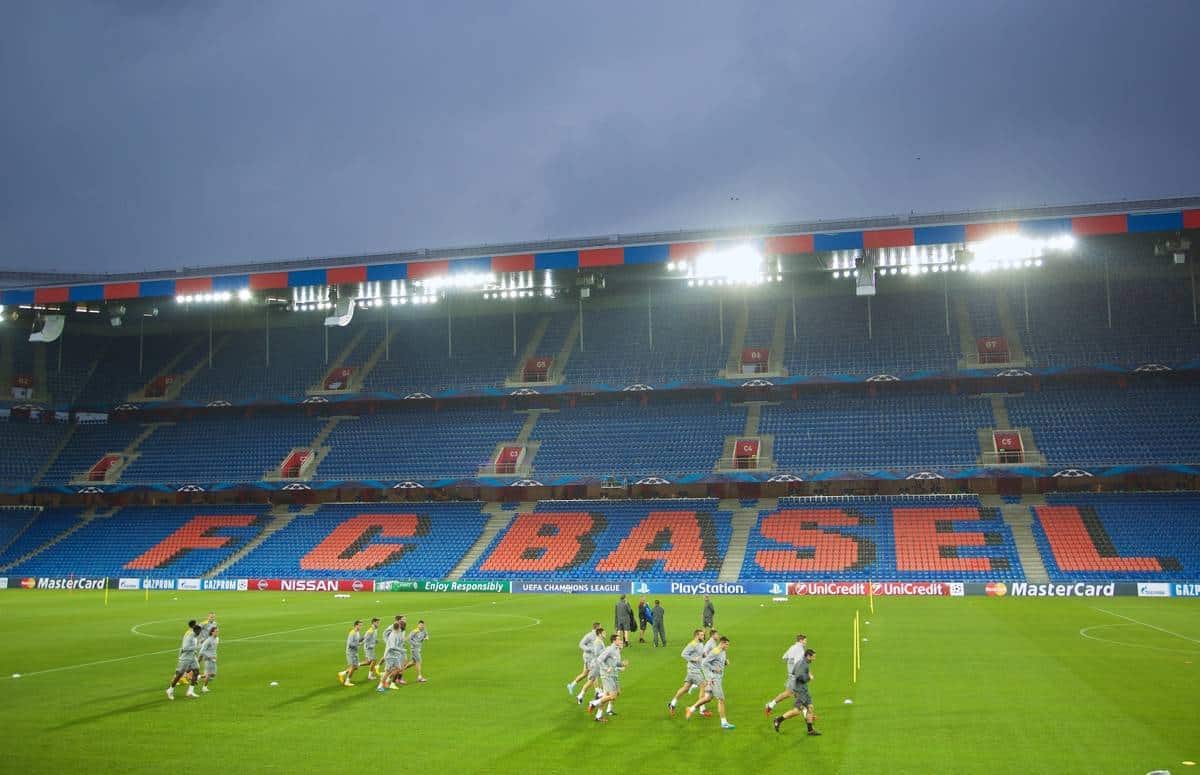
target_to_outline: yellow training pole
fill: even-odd
[[[857,680],[857,661],[856,657],[857,641],[857,631],[856,624],[852,624],[852,648],[850,653],[851,661],[851,668],[852,684],[855,684]]]
[[[868,593],[869,609],[872,614],[874,613],[873,596],[873,585],[868,581]]]
[[[860,657],[861,653],[861,631],[859,621],[859,613],[856,609],[855,616],[855,665],[856,671],[861,669]]]
[[[107,608],[109,599],[109,589],[108,580],[106,577],[104,587],[104,604]]]

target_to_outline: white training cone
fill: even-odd
[[[847,705],[853,704],[853,700],[849,698],[847,698],[842,702]]]
[[[271,681],[269,685],[273,687],[278,686],[278,682],[276,681]]]
[[[13,679],[19,679],[21,676],[21,674],[19,673],[15,673],[11,675]]]

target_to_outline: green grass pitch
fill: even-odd
[[[862,598],[795,598],[781,604],[754,597],[718,598],[717,624],[732,640],[726,686],[733,731],[719,730],[717,719],[669,718],[664,707],[685,674],[678,654],[701,611],[697,598],[664,598],[670,648],[632,645],[615,718],[605,725],[590,721],[564,687],[580,666],[576,643],[594,618],[611,627],[613,599],[598,596],[360,593],[343,600],[324,593],[111,593],[107,608],[100,592],[11,591],[0,593],[0,752],[4,772],[340,772],[375,771],[392,763],[423,772],[581,772],[616,766],[621,771],[785,771],[861,773],[1145,773],[1151,770],[1193,771],[1184,761],[1200,761],[1200,600],[1154,599],[877,598],[873,615]],[[426,619],[432,636],[424,649],[428,682],[379,696],[367,680],[350,689],[335,684],[351,619],[398,614]],[[214,608],[223,631],[219,676],[210,695],[171,702],[164,697],[184,623]],[[807,738],[798,719],[776,735],[761,708],[783,685],[782,653],[802,630],[817,653],[812,688],[824,737]],[[863,615],[862,671],[857,685],[850,685],[851,621],[856,608]]]

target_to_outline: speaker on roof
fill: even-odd
[[[856,286],[856,296],[876,296],[875,258],[873,253],[864,250],[862,255],[856,262],[857,269]]]
[[[353,317],[355,306],[355,300],[349,297],[346,297],[336,300],[334,314],[326,317],[323,324],[328,327],[344,327],[350,324]]]
[[[47,343],[55,341],[61,336],[65,325],[65,315],[49,314],[37,318],[34,330],[29,336],[29,342],[43,342]]]

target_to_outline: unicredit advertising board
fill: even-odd
[[[867,581],[802,581],[787,583],[787,594],[791,596],[864,596],[870,595],[887,596],[963,596],[965,592],[965,584],[958,582]]]

